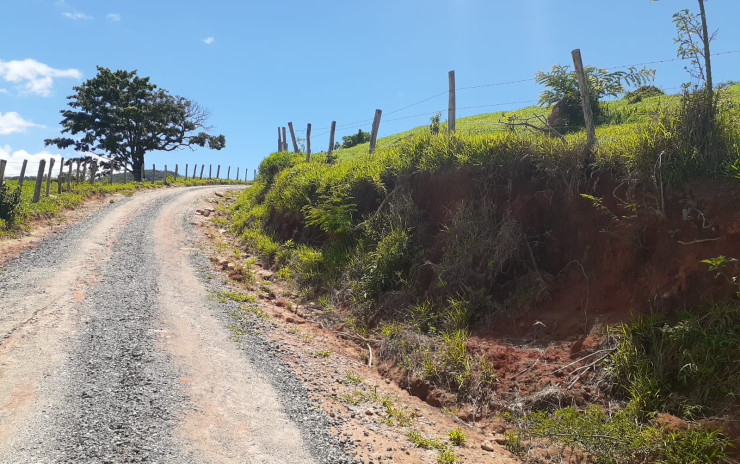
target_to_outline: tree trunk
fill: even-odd
[[[706,91],[711,97],[713,90],[712,75],[711,70],[710,49],[708,29],[704,5],[704,0],[698,0],[700,9],[700,13],[702,24],[702,35],[704,51],[706,78]]]
[[[144,156],[132,156],[132,171],[133,177],[135,182],[142,182],[141,175],[141,168],[144,162]]]

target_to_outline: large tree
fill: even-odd
[[[174,151],[188,147],[192,149],[197,146],[219,150],[225,147],[225,137],[221,135],[211,135],[206,132],[210,128],[205,125],[209,114],[195,103],[183,97],[175,96],[151,83],[149,77],[139,77],[136,71],[113,71],[99,66],[97,76],[74,88],[76,93],[68,97],[70,109],[62,110],[62,134],[69,135],[45,140],[46,145],[54,145],[61,149],[72,147],[77,151],[86,155],[91,153],[108,158],[115,165],[131,171],[135,180],[139,180],[145,154],[151,151]]]

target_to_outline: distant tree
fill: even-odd
[[[544,85],[547,89],[540,94],[539,105],[555,105],[553,112],[547,123],[561,131],[566,126],[580,127],[584,124],[581,101],[577,77],[575,71],[571,71],[569,66],[554,65],[549,73],[537,72],[535,78],[537,83]],[[610,96],[615,97],[625,92],[625,86],[633,85],[638,86],[643,85],[653,79],[655,71],[644,68],[639,70],[633,67],[628,68],[623,71],[611,71],[587,65],[584,69],[592,110],[595,117],[599,115],[599,102],[602,98]]]
[[[430,118],[430,124],[429,128],[432,135],[437,135],[440,133],[441,125],[440,121],[441,119],[441,112],[438,112]]]
[[[360,144],[365,143],[370,141],[371,134],[363,131],[359,129],[357,134],[342,137],[342,148],[349,148]]]
[[[175,96],[151,83],[148,77],[139,77],[136,71],[114,71],[98,66],[98,75],[75,88],[76,94],[68,97],[70,110],[62,110],[62,133],[77,137],[62,137],[44,140],[46,145],[54,145],[61,149],[72,147],[77,151],[85,154],[90,153],[105,157],[111,161],[110,166],[124,167],[132,172],[135,180],[140,180],[140,172],[145,160],[145,154],[151,151],[175,151],[187,147],[192,149],[197,146],[219,150],[225,147],[225,137],[221,135],[211,135],[206,132],[210,128],[205,125],[209,114],[195,103],[183,97]]]

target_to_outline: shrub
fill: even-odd
[[[21,190],[19,187],[12,192],[6,183],[2,183],[0,186],[0,219],[4,221],[7,227],[11,227],[15,225],[16,221],[23,215],[23,208],[21,202]]]

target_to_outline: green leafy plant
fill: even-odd
[[[0,186],[0,220],[4,221],[5,225],[9,228],[14,226],[18,218],[22,217],[23,209],[21,202],[21,188],[16,188],[15,190],[11,191],[9,186],[3,182]]]
[[[448,435],[450,442],[456,446],[461,446],[466,443],[467,439],[465,434],[459,427],[449,431]]]

